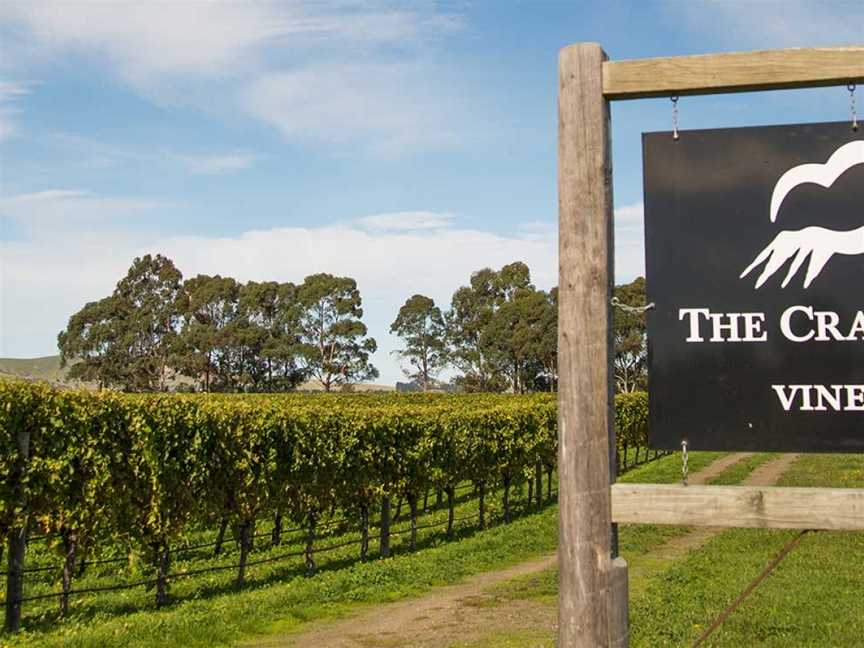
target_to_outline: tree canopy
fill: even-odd
[[[379,374],[371,359],[378,347],[365,325],[361,294],[355,279],[323,273],[309,275],[300,283],[268,281],[242,283],[231,277],[200,275],[185,280],[171,260],[158,254],[136,258],[111,295],[85,305],[69,319],[68,327],[57,336],[63,364],[70,363],[69,377],[127,391],[164,391],[168,389],[225,392],[288,392],[308,380],[316,380],[325,391],[350,388],[352,384],[376,379]],[[389,328],[403,343],[394,353],[414,388],[424,391],[441,387],[441,375],[452,382],[450,387],[466,391],[520,393],[557,390],[558,288],[536,289],[527,265],[517,260],[498,269],[482,268],[471,274],[467,284],[456,289],[445,312],[431,297],[417,293],[406,299]],[[646,389],[647,382],[647,345],[644,313],[615,308],[613,329],[615,390],[623,393]],[[614,294],[620,303],[636,307],[645,305],[645,280],[641,277],[628,284],[615,287]]]

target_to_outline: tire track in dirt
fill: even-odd
[[[657,575],[663,572],[672,563],[684,557],[687,553],[699,549],[716,536],[728,529],[721,527],[697,527],[685,535],[673,538],[635,561],[629,568],[631,597],[639,596]],[[801,455],[795,454],[785,454],[757,466],[740,484],[747,486],[769,486],[775,484],[779,479]],[[721,459],[691,477],[689,481],[693,484],[705,484],[720,475],[724,470],[708,472],[716,464],[720,463]],[[725,458],[737,460],[727,464],[726,469],[755,453],[736,453]]]
[[[536,600],[498,599],[489,590],[500,583],[553,568],[557,562],[557,556],[553,554],[502,570],[476,575],[459,584],[438,588],[423,596],[393,603],[362,608],[348,617],[339,620],[317,622],[299,632],[259,640],[246,644],[250,648],[297,648],[310,646],[316,648],[444,648],[454,644],[479,640],[495,632],[524,632],[554,636],[557,626],[557,611],[555,607]],[[702,528],[670,540],[636,561],[631,569],[631,582],[641,582],[663,571],[667,566],[687,553],[700,547],[724,529]],[[784,455],[757,467],[743,482],[748,485],[769,485],[775,482],[796,459],[799,455]],[[689,476],[689,484],[705,484],[754,453],[734,453],[723,457]]]

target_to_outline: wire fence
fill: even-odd
[[[153,577],[126,583],[78,589],[71,588],[65,592],[61,590],[14,599],[10,603],[15,605],[49,599],[132,589],[143,587],[150,589],[158,583],[159,579]],[[380,539],[382,534],[378,533],[328,546],[296,550],[245,562],[246,568],[270,563],[274,563],[301,556],[322,554]],[[435,528],[448,527],[452,524],[454,529],[456,524],[479,518],[479,512],[428,524],[412,526],[402,529],[391,529],[388,536],[398,536]],[[169,582],[189,577],[231,570],[239,570],[240,562],[231,564],[211,566],[166,574],[164,581]],[[215,546],[218,541],[185,546],[171,551],[172,554],[185,552]],[[129,556],[86,561],[88,565],[107,564],[129,561]],[[62,570],[62,566],[42,566],[23,569],[23,574]],[[318,527],[330,528],[346,522],[348,518],[343,517],[318,525]],[[303,536],[295,540],[316,541],[330,539],[333,535],[315,535],[311,537]],[[308,527],[297,527],[281,531],[287,535],[309,530]],[[454,490],[456,492],[473,488],[473,484],[465,484]],[[369,525],[368,529],[380,529],[380,519]],[[254,534],[253,538],[271,535],[273,530]],[[557,490],[547,494],[550,502],[557,498]],[[7,600],[1,600],[0,606],[7,606]],[[489,521],[493,522],[496,518],[489,514]],[[499,522],[503,520],[502,516],[497,516]],[[352,533],[363,532],[355,529]],[[267,548],[273,550],[272,545]]]
[[[61,597],[132,589],[144,586],[150,588],[157,584],[158,579],[150,578],[129,583],[80,589],[71,589],[67,592],[57,591],[31,596],[26,596],[12,601],[13,604],[18,604]],[[362,539],[348,541],[329,546],[317,548],[313,547],[309,550],[297,550],[246,562],[244,566],[249,567],[276,562],[309,554],[320,554],[352,546],[357,546],[363,543]],[[222,565],[183,571],[166,575],[165,581],[171,581],[193,576],[230,570],[236,570],[240,568],[240,563]],[[417,531],[449,525],[449,520],[445,521],[416,527]],[[474,519],[479,517],[479,513],[454,518],[453,523],[461,522]],[[410,533],[412,529],[407,529],[390,531],[391,537]],[[380,539],[380,533],[367,537],[366,541]],[[7,604],[5,600],[0,602],[0,606]],[[330,536],[320,536],[325,538]]]
[[[238,539],[217,538],[216,540],[174,548],[170,548],[169,553],[174,557],[193,551],[213,547],[224,544],[229,546],[238,544]],[[84,559],[81,562],[88,566],[125,563],[129,563],[129,555],[90,560]],[[57,572],[62,571],[62,565],[46,565],[24,568],[20,573],[25,575],[34,573]],[[345,516],[316,525],[318,529],[334,527],[352,521]],[[290,536],[295,533],[308,531],[307,526],[284,529],[280,530],[280,535]],[[271,529],[253,534],[251,538],[272,537],[274,529]],[[460,485],[454,489],[454,494],[474,488],[473,484],[469,483]],[[50,536],[43,534],[41,535],[27,538],[27,543],[45,540]],[[370,522],[369,528],[380,528],[380,519]],[[12,575],[9,571],[1,571],[0,576],[5,577]],[[331,536],[317,536],[312,540],[325,539]],[[232,553],[232,549],[226,549],[222,555]]]

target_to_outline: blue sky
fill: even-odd
[[[559,48],[580,41],[599,41],[614,59],[754,49],[864,43],[864,4],[860,0],[760,2],[324,2],[47,2],[6,0],[0,7],[0,356],[26,357],[56,353],[56,334],[82,303],[108,294],[136,255],[155,251],[171,256],[186,276],[214,272],[244,280],[293,280],[321,271],[355,276],[364,295],[365,319],[380,348],[374,360],[387,384],[401,378],[388,328],[402,302],[418,291],[444,305],[473,270],[521,259],[530,264],[536,285],[547,289],[556,282],[556,59]],[[618,280],[626,281],[643,272],[641,204],[641,132],[670,129],[671,111],[668,98],[614,104],[613,121]],[[679,102],[681,129],[847,119],[850,105],[845,87],[805,91],[685,98]]]

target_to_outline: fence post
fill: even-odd
[[[381,500],[381,513],[379,533],[379,553],[380,557],[385,558],[389,557],[390,553],[391,500],[389,494],[385,494]]]
[[[612,223],[613,215],[609,107],[602,90],[602,65],[607,56],[598,44],[586,43],[563,48],[559,57],[559,137],[558,141],[559,223],[559,561],[560,578],[559,613],[559,647],[564,648],[586,648],[626,646],[626,611],[621,615],[620,582],[623,576],[626,592],[626,565],[618,558],[613,575],[613,540],[610,487],[614,410],[610,365],[612,357],[611,306],[614,254]]]
[[[28,525],[26,492],[23,481],[30,453],[30,430],[19,428],[16,432],[16,441],[18,454],[11,478],[14,490],[14,500],[17,505],[18,526],[11,528],[8,540],[7,577],[5,615],[5,628],[7,632],[14,633],[20,629],[22,599],[23,595],[23,574]]]

